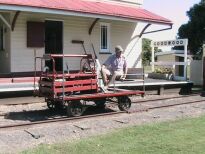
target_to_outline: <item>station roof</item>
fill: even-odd
[[[32,9],[41,9],[52,11],[50,10],[59,11],[63,11],[72,13],[76,14],[77,13],[80,17],[79,13],[85,15],[89,16],[90,15],[95,15],[95,16],[100,18],[100,16],[109,17],[119,18],[123,20],[124,19],[128,19],[134,21],[141,21],[155,23],[168,25],[172,25],[172,22],[169,20],[144,9],[136,6],[137,7],[126,5],[121,5],[113,3],[95,1],[83,0],[0,0],[0,9],[6,9],[12,8],[12,10],[21,11],[26,11],[25,8],[31,8],[29,9],[32,13]]]

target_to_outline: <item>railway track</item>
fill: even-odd
[[[151,102],[164,100],[171,99],[184,98],[195,96],[200,96],[198,95],[202,93],[193,93],[195,94],[186,95],[178,96],[166,97],[162,98],[148,99],[142,100],[138,100],[135,102],[132,103],[141,103],[148,102],[153,101]]]
[[[205,102],[205,100],[199,100],[197,101],[190,101],[181,103],[167,104],[168,105],[155,106],[149,107],[142,110],[140,110],[138,111],[143,111],[143,110],[146,111],[152,110],[155,109],[165,108],[177,106],[185,105],[198,103]],[[138,112],[137,110],[136,112]]]
[[[83,116],[77,117],[68,117],[58,118],[46,120],[31,122],[23,123],[19,124],[15,124],[0,126],[0,129],[17,128],[28,126],[43,124],[50,123],[64,122],[68,121],[72,121],[76,120],[92,118],[96,117],[109,116],[120,114],[126,113],[130,113],[145,112],[156,109],[169,108],[169,107],[180,106],[184,105],[200,103],[205,102],[205,100],[197,100],[193,101],[189,101],[180,103],[172,103],[164,105],[158,105],[147,107],[143,109],[139,109],[127,111],[123,111],[113,112],[105,113],[90,115]],[[159,99],[155,100],[152,100],[152,102],[162,100],[166,100],[164,99]],[[144,102],[151,102],[149,101],[141,101]],[[176,98],[182,98],[180,97],[173,97]],[[138,102],[132,102],[135,103],[140,103]],[[189,97],[187,96],[182,96],[185,97]]]
[[[24,102],[22,103],[20,103],[20,102],[13,99],[12,98],[11,102],[8,102],[10,100],[9,98],[7,102],[7,100],[8,99],[4,99],[0,101],[0,105],[24,105],[33,104],[42,103],[45,101],[41,100],[39,101],[41,102],[35,101],[37,100],[33,101],[33,100],[29,102],[22,101]],[[176,96],[169,97],[159,98],[153,100],[151,99],[139,100],[138,99],[136,103],[139,103],[151,101],[156,101],[169,99],[178,98],[184,98],[189,97],[196,96],[201,94],[201,91],[200,93],[196,93],[188,95]],[[22,99],[24,98],[19,98]]]
[[[180,96],[176,96],[168,97],[161,98],[147,99],[143,100],[139,99],[141,100],[138,99],[134,102],[131,103],[135,104],[139,104],[148,102],[152,102],[166,100],[171,99],[186,98],[196,96],[200,96],[198,95],[202,93],[195,93],[193,94]],[[109,104],[115,104],[115,101],[114,103],[112,102]]]
[[[75,120],[84,119],[96,117],[108,116],[113,115],[125,113],[127,113],[127,111],[119,111],[117,112],[104,113],[100,114],[90,115],[75,117],[68,117],[58,118],[45,120],[32,122],[23,123],[19,124],[15,124],[0,126],[0,130],[1,129],[16,128],[28,126],[42,124],[51,123],[60,122],[67,121],[71,121]]]

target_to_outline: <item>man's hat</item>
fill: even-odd
[[[118,51],[123,52],[123,48],[119,45],[118,44],[115,48],[115,51]]]

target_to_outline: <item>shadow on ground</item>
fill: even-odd
[[[5,115],[5,119],[15,120],[28,121],[32,122],[37,121],[52,119],[58,118],[67,117],[67,114],[65,109],[53,110],[46,109],[46,110],[29,111],[17,112],[11,112]],[[114,110],[107,108],[100,108],[96,106],[87,106],[87,108],[83,115],[91,115],[104,113],[115,112]]]
[[[12,92],[1,92],[0,95],[0,99],[9,98],[24,97],[33,96],[33,91],[16,91]]]

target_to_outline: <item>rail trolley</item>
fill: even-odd
[[[114,88],[110,88],[106,91],[102,91],[102,85],[100,81],[99,72],[97,72],[97,68],[96,63],[91,54],[85,54],[81,55],[73,54],[46,54],[41,57],[35,57],[35,64],[34,87],[34,91],[37,96],[45,97],[45,100],[49,109],[55,109],[59,108],[66,109],[68,116],[81,116],[84,112],[86,108],[86,104],[91,101],[95,103],[98,107],[104,107],[106,103],[113,99],[114,99],[118,106],[121,111],[126,111],[130,109],[131,105],[131,101],[129,96],[134,95],[144,95],[144,91],[125,90],[121,89]],[[79,69],[74,71],[70,71],[67,64],[69,61],[69,59],[76,62],[80,61],[79,62]],[[56,71],[56,59],[60,59],[58,58],[62,58],[62,64],[66,64],[61,71]],[[37,71],[37,66],[40,66],[40,71],[41,72]],[[37,78],[37,72],[39,72],[38,77],[38,81]],[[46,66],[49,63],[50,68]]]

